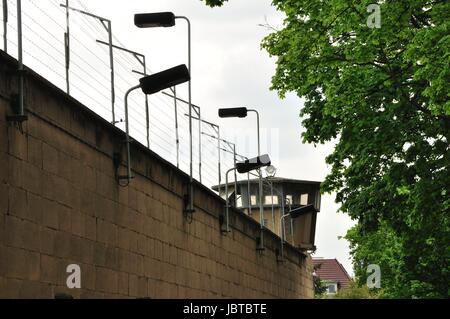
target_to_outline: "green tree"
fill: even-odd
[[[372,1],[356,0],[273,0],[273,6],[286,14],[283,29],[268,35],[261,46],[278,59],[272,87],[283,98],[287,92],[294,92],[306,101],[300,113],[305,130],[303,142],[318,144],[336,140],[337,145],[333,153],[326,158],[331,170],[323,185],[323,192],[337,192],[336,201],[341,204],[341,210],[359,222],[349,233],[347,237],[351,244],[357,279],[365,280],[364,268],[368,263],[381,264],[382,282],[386,297],[449,297],[450,269],[450,143],[450,1],[426,0],[396,0],[380,1],[381,17],[381,28],[371,28],[366,24],[370,14],[367,10]],[[225,1],[207,0],[208,5],[221,5]]]
[[[338,293],[330,297],[330,298],[337,299],[377,299],[378,297],[377,293],[368,289],[367,285],[358,285],[357,283],[353,282],[352,282],[348,288],[340,290]]]
[[[320,299],[325,293],[327,291],[327,287],[325,283],[316,275],[313,275],[314,294],[314,295],[316,299]]]

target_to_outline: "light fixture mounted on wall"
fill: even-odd
[[[184,16],[178,16],[171,12],[158,12],[154,13],[145,13],[135,14],[134,21],[135,25],[140,28],[147,28],[172,27],[176,25],[176,20],[181,19],[187,21],[188,33],[188,70],[190,74],[192,74],[191,55],[191,24],[189,19]],[[192,84],[191,79],[188,79],[189,85],[188,91],[189,99],[188,103],[189,105],[189,146],[190,156],[189,167],[190,165],[189,174],[189,182],[187,194],[184,196],[187,200],[184,211],[187,215],[191,215],[195,210],[193,200],[193,154],[193,136],[192,132],[193,128],[192,121]],[[201,121],[199,127],[199,168],[200,182],[201,180]]]
[[[232,171],[236,170],[242,174],[265,167],[271,165],[271,161],[269,155],[267,154],[253,158],[245,160],[246,161],[236,163],[235,167],[232,168],[227,171],[225,177],[226,178],[225,185],[225,193],[226,199],[225,197],[226,202],[225,223],[226,229],[221,229],[222,233],[226,233],[230,232],[229,223],[229,212],[228,189],[228,174]]]
[[[139,80],[140,84],[133,87],[128,90],[125,95],[125,115],[126,137],[127,161],[127,175],[118,175],[119,184],[121,180],[127,180],[126,184],[120,186],[128,186],[131,181],[134,177],[131,170],[131,157],[130,144],[131,140],[129,134],[128,100],[128,97],[131,92],[140,88],[144,94],[150,95],[173,86],[178,85],[190,80],[190,75],[186,65],[180,65],[170,69],[144,77]]]
[[[219,117],[224,118],[243,118],[247,117],[248,113],[252,112],[256,114],[257,126],[257,138],[258,156],[261,156],[260,130],[260,121],[259,112],[255,109],[249,109],[245,107],[237,107],[235,108],[223,108],[219,109],[218,113]],[[259,200],[260,222],[260,237],[258,247],[259,252],[264,250],[264,228],[265,230],[264,221],[263,194],[263,188],[262,173],[260,169],[258,170],[259,180]]]

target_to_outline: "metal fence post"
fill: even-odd
[[[18,61],[19,83],[19,116],[24,116],[24,89],[23,66],[23,56],[22,33],[22,5],[21,0],[17,0],[17,17],[18,39]]]
[[[237,207],[237,197],[238,193],[237,186],[237,170],[234,170],[234,175],[235,193],[235,205],[233,206]],[[237,160],[236,155],[236,144],[233,144],[233,155],[234,167],[236,167]]]
[[[67,94],[70,94],[70,78],[69,80],[70,74],[70,21],[69,4],[69,0],[66,0],[66,31],[64,34],[65,54],[65,58],[66,78],[66,90]]]
[[[200,107],[198,108],[199,126],[199,180],[201,184],[202,182],[202,133],[201,135],[202,130],[202,126],[201,111]]]
[[[111,77],[111,94],[112,114],[112,122],[115,126],[116,124],[115,109],[115,83],[114,66],[114,62],[112,36],[112,24],[110,20],[107,20],[107,27],[109,42],[110,67]]]
[[[4,32],[3,36],[4,40],[4,50],[7,54],[7,46],[8,48],[7,41],[7,33],[8,15],[8,4],[7,0],[4,0],[2,1],[3,5],[3,26]]]
[[[178,113],[177,98],[176,87],[173,88],[174,99],[174,103],[175,121],[175,125],[176,143],[176,158],[177,168],[179,168],[179,160],[180,154],[179,156],[180,142],[179,138],[178,121]]]
[[[221,186],[221,143],[220,128],[221,127],[217,126],[217,131],[218,137],[217,141],[218,145],[218,182],[219,180],[218,186],[218,191],[220,196]]]
[[[249,206],[248,214],[251,215],[252,215],[252,209],[251,196],[251,192],[250,177],[250,173],[247,173],[247,183],[248,199],[248,208]]]
[[[271,205],[272,221],[274,231],[276,229],[275,226],[275,220],[274,207],[274,203],[273,186],[273,181],[270,181],[271,191]]]
[[[147,147],[150,148],[150,119],[149,108],[148,97],[146,93],[145,96],[145,104],[146,118],[146,122],[147,140]],[[147,75],[146,58],[145,55],[142,56],[143,62],[143,67],[144,73],[143,71],[144,76],[148,76]]]

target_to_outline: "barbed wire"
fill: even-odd
[[[69,70],[71,95],[106,119],[110,119],[112,110],[108,106],[111,102],[109,48],[96,41],[104,39],[107,34],[106,30],[98,20],[79,13],[71,15],[70,28],[70,53],[71,57]],[[23,49],[26,65],[45,76],[52,73],[52,80],[61,90],[66,90],[66,74],[64,36],[66,31],[65,20],[65,8],[60,6],[60,0],[28,0],[32,7],[24,6],[22,10],[23,18]],[[148,97],[150,148],[173,164],[176,162],[176,146],[174,99],[159,93]],[[202,147],[202,182],[208,186],[216,185],[218,181],[218,156],[217,141],[211,142],[208,137],[198,133],[198,126],[202,125],[202,131],[215,137],[217,133],[209,124],[201,124],[193,118],[193,165],[195,178],[200,175],[198,164],[199,160],[199,147]],[[115,109],[119,119],[124,113],[124,95],[127,90],[138,83],[139,75],[132,70],[143,70],[142,65],[133,55],[121,50],[114,50],[114,57],[116,102]],[[147,125],[145,115],[145,99],[132,94],[129,99],[130,110],[129,115],[131,137],[146,146],[147,134]],[[179,160],[180,168],[187,172],[189,168],[188,160],[189,156],[188,138],[189,120],[185,115],[188,111],[188,104],[177,101],[178,110],[177,114],[180,146],[179,151]],[[17,18],[15,1],[8,1],[10,20],[7,27],[11,32],[6,42],[14,49],[7,52],[14,56],[17,51],[17,44],[13,32],[17,35],[17,24],[13,21]],[[234,156],[221,152],[221,173],[223,181],[226,170],[234,165]],[[92,12],[81,1],[77,0],[75,5],[87,12]],[[126,48],[124,44],[113,34],[114,44]],[[124,129],[124,123],[116,123],[119,128]],[[151,70],[147,67],[146,74],[152,74]]]

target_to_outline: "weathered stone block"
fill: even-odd
[[[5,278],[0,277],[0,299],[18,299],[19,297],[22,280]]]
[[[81,271],[81,285],[82,289],[84,289],[95,290],[96,280],[96,268],[94,265],[90,264],[82,264],[80,265]]]
[[[105,174],[100,172],[99,170],[96,170],[96,192],[105,197],[109,199],[116,200],[118,199],[118,188],[120,187],[114,178]]]
[[[22,160],[27,161],[28,157],[28,141],[26,133],[22,132],[14,126],[8,126],[8,137],[9,141],[8,145],[9,147],[8,152],[15,157]]]
[[[54,147],[46,143],[42,143],[43,163],[43,169],[53,174],[58,174],[58,150]]]
[[[78,262],[78,263],[93,264],[94,260],[95,245],[92,241],[82,238],[75,236],[71,236],[70,247],[70,258]]]
[[[148,282],[146,278],[145,277],[141,277],[134,275],[129,275],[129,292],[130,296],[140,298],[148,297]]]
[[[41,262],[40,267],[41,271],[40,276],[40,281],[42,282],[54,284],[61,285],[65,284],[66,268],[65,264],[62,259],[57,258],[47,255],[42,254],[40,262]]]
[[[42,169],[43,167],[43,150],[42,141],[33,137],[29,135],[28,138],[28,159],[29,163],[37,167]]]
[[[27,193],[27,214],[24,216],[18,216],[20,217],[34,222],[39,224],[40,226],[42,223],[42,216],[43,210],[42,199],[39,195],[35,195],[31,193]]]
[[[147,197],[143,192],[139,191],[138,191],[136,196],[137,200],[137,211],[142,214],[145,215],[147,212],[146,206],[147,202]]]
[[[91,216],[85,215],[85,237],[93,241],[96,241],[97,235],[97,220],[96,218]]]
[[[0,181],[0,217],[8,212],[9,204],[9,198],[8,185]]]
[[[80,184],[83,188],[83,189],[91,191],[91,192],[96,190],[96,177],[95,170],[92,166],[88,165],[82,165],[81,167],[80,165],[79,175],[81,176],[80,180]]]
[[[118,292],[120,295],[127,296],[129,295],[129,276],[127,273],[119,272],[118,275]]]
[[[43,208],[42,221],[44,226],[54,229],[58,229],[59,227],[59,218],[60,204],[54,201],[46,199],[42,200]]]
[[[119,255],[118,253],[119,261],[119,267],[120,271],[127,272],[127,273],[139,275],[144,273],[144,260],[143,256],[134,253],[121,249],[119,249]]]
[[[63,258],[67,258],[70,256],[71,246],[71,234],[59,231],[55,233],[54,244],[54,255]]]
[[[102,243],[96,242],[94,249],[94,263],[96,266],[107,267],[113,269],[119,269],[119,258],[118,254],[119,254],[118,248],[112,247]]]
[[[10,186],[9,189],[9,213],[14,215],[17,216],[26,216],[28,207],[27,204],[27,196],[26,191],[23,190],[15,187]]]
[[[55,250],[55,244],[57,231],[56,230],[44,227],[41,227],[40,236],[40,249],[41,253],[49,255],[53,255]]]
[[[86,215],[82,213],[74,211],[70,214],[71,226],[71,233],[80,237],[85,237],[86,231]]]
[[[0,276],[2,273],[4,277],[11,278],[31,280],[39,280],[40,272],[40,257],[39,253],[27,251],[25,250],[13,247],[6,247],[2,246],[4,247],[0,247],[0,256],[3,256],[0,260]]]
[[[9,157],[6,152],[0,152],[0,183],[6,183],[10,174],[9,167]]]
[[[34,251],[40,251],[40,242],[39,238],[40,234],[39,226],[37,224],[11,216],[6,216],[5,230],[6,244],[13,247],[21,248]]]
[[[107,221],[105,221],[101,219],[97,219],[97,239],[98,241],[114,247],[117,246],[118,238],[118,230],[117,226]]]
[[[96,274],[95,279],[96,285],[95,283],[96,290],[101,292],[116,293],[118,292],[118,273],[109,269],[100,267],[96,267]]]

